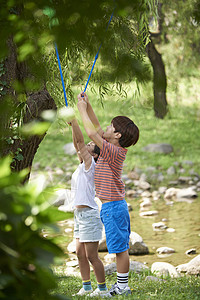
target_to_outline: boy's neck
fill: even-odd
[[[117,139],[110,139],[108,142],[113,144],[118,147],[121,147],[120,143],[119,145],[119,140]]]

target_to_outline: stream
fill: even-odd
[[[128,198],[126,200],[131,206],[133,210],[130,211],[131,225],[131,230],[139,234],[143,239],[143,241],[147,246],[149,250],[149,254],[145,255],[130,255],[130,260],[137,261],[144,263],[149,267],[151,267],[152,263],[160,261],[169,263],[175,266],[188,262],[198,254],[200,253],[200,199],[198,198],[194,199],[191,203],[183,202],[174,202],[173,205],[167,205],[165,201],[161,199],[154,201],[150,210],[157,210],[158,214],[151,217],[142,217],[139,215],[140,209],[140,200]],[[62,241],[60,245],[67,254],[67,246],[73,239],[73,219],[69,219],[59,223],[61,229]],[[166,230],[158,231],[153,230],[152,224],[162,221],[164,219],[167,227],[176,230],[173,232],[167,232]],[[164,247],[169,247],[174,249],[175,253],[163,255],[160,255],[156,253],[157,248]],[[103,260],[108,253],[109,252],[99,252],[99,255],[105,264],[109,264]],[[190,255],[185,254],[185,252],[192,248],[196,249],[196,254]],[[73,254],[70,254],[67,260],[77,257]]]

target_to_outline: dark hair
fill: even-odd
[[[125,116],[118,116],[114,118],[113,118],[111,122],[113,125],[115,129],[115,132],[117,132],[121,133],[121,136],[119,140],[119,143],[121,147],[128,147],[136,144],[139,138],[139,130],[132,120]]]
[[[96,154],[98,154],[98,157],[94,158],[95,162],[97,161],[100,154],[100,149],[95,143],[94,151],[92,151]]]

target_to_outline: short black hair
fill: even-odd
[[[95,143],[94,151],[93,152],[99,156],[95,158],[94,157],[95,163],[97,161],[100,154],[100,149]]]
[[[128,147],[136,144],[139,138],[139,130],[137,126],[132,120],[125,116],[118,116],[114,118],[113,118],[111,122],[113,125],[115,129],[115,132],[117,132],[121,133],[121,136],[119,140],[119,143],[121,147]]]

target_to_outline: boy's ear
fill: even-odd
[[[118,139],[120,139],[122,135],[120,132],[115,132],[115,137]]]

